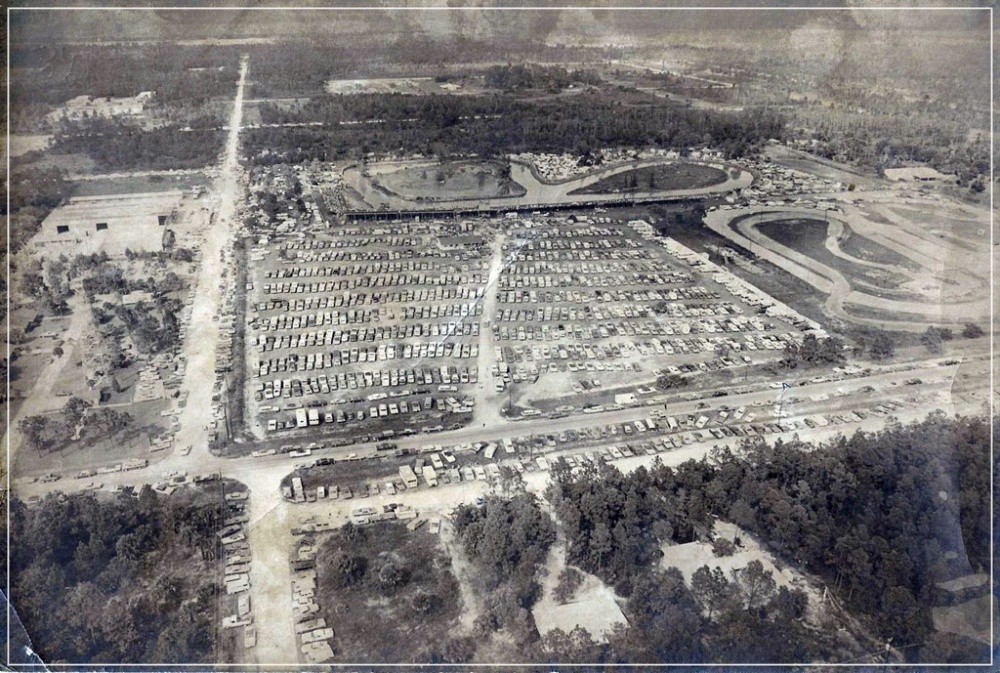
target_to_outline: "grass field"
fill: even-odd
[[[601,180],[591,185],[570,192],[570,194],[601,194],[634,191],[665,191],[702,188],[720,184],[726,181],[727,177],[726,173],[719,169],[699,164],[687,163],[671,163],[651,166],[619,173]]]
[[[317,595],[321,616],[335,629],[334,648],[336,661],[358,663],[430,663],[436,654],[442,652],[452,632],[457,629],[461,609],[458,583],[450,569],[450,561],[439,543],[439,538],[423,529],[409,531],[402,523],[382,523],[361,528],[347,527],[333,533],[323,542],[317,558]],[[346,559],[350,569],[349,573],[340,572]]]
[[[207,176],[201,175],[184,174],[170,177],[154,175],[150,176],[135,176],[78,181],[73,184],[73,196],[77,197],[143,193],[191,189],[195,187],[208,187],[211,182]]]
[[[389,170],[372,177],[373,182],[389,192],[407,200],[424,201],[438,201],[516,196],[524,193],[524,189],[504,175],[503,167],[499,164],[484,162],[447,162],[401,167],[395,170]]]
[[[897,265],[915,271],[919,271],[920,267],[917,263],[904,256],[854,232],[845,225],[845,231],[848,235],[840,243],[841,249],[846,253],[861,260]]]
[[[827,234],[827,225],[824,221],[799,218],[792,218],[784,220],[773,220],[757,225],[756,229],[766,236],[843,274],[850,281],[860,279],[869,284],[881,288],[897,288],[908,280],[902,275],[852,262],[832,254],[825,246]],[[737,219],[730,224],[735,226]]]

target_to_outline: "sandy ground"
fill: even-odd
[[[718,210],[706,215],[705,223],[712,230],[805,281],[827,296],[825,309],[832,315],[849,322],[905,331],[922,331],[930,324],[961,330],[964,322],[981,320],[989,314],[988,285],[982,271],[971,270],[986,266],[968,262],[976,256],[967,250],[960,251],[946,240],[927,232],[881,205],[885,200],[902,202],[905,197],[877,192],[870,195],[855,192],[850,195],[852,199],[871,199],[869,206],[892,224],[876,223],[859,208],[844,203],[842,212],[830,217],[836,223],[830,228],[826,247],[834,254],[868,266],[887,267],[849,256],[840,249],[836,238],[845,221],[857,233],[921,265],[921,273],[892,267],[894,271],[914,278],[906,287],[927,295],[924,301],[903,301],[876,296],[858,291],[842,273],[759,232],[755,227],[763,221],[789,217],[825,218],[827,214],[820,210],[786,207],[757,206],[735,210]],[[864,318],[851,314],[846,305],[853,305],[885,312],[885,319]],[[934,202],[922,204],[939,212],[948,212],[954,205]],[[893,314],[910,314],[926,316],[922,322],[896,319]],[[738,223],[736,232],[729,225],[731,219],[749,214],[761,215]]]
[[[808,577],[793,568],[783,564],[760,545],[754,537],[734,524],[719,520],[712,531],[717,537],[731,541],[738,535],[742,544],[733,555],[719,558],[713,554],[712,545],[706,542],[695,542],[679,545],[663,545],[662,550],[664,554],[660,562],[662,568],[676,567],[680,570],[689,586],[693,574],[699,567],[721,568],[730,581],[734,581],[734,573],[744,568],[753,560],[761,561],[765,571],[770,571],[778,587],[784,586],[790,590],[798,588],[806,592],[809,600],[809,620],[816,623],[818,616],[818,609],[823,597],[823,589],[809,581]]]
[[[449,520],[443,518],[440,535],[442,542],[451,561],[451,568],[453,573],[458,581],[462,603],[462,610],[459,620],[465,635],[471,635],[476,620],[483,610],[483,600],[473,587],[472,568],[470,563],[462,551],[453,526]]]
[[[566,540],[560,529],[556,541],[550,549],[546,563],[544,575],[540,580],[543,588],[542,595],[532,610],[539,633],[543,635],[557,627],[568,634],[579,625],[585,628],[597,642],[604,642],[615,625],[627,622],[616,599],[616,593],[596,576],[576,568],[583,577],[581,584],[565,604],[558,603],[553,594],[558,583],[559,575],[566,566]],[[550,516],[556,517],[550,510]]]
[[[483,302],[483,310],[480,318],[478,369],[478,380],[475,396],[476,401],[473,426],[482,427],[491,427],[503,423],[500,411],[505,405],[506,393],[495,391],[495,379],[491,372],[495,362],[495,348],[497,344],[490,321],[497,311],[498,295],[496,288],[504,263],[502,248],[504,235],[498,232],[491,245],[492,251]]]
[[[240,78],[231,118],[225,156],[217,189],[219,196],[218,217],[206,232],[202,250],[202,262],[198,277],[190,324],[183,348],[186,370],[182,389],[188,392],[187,403],[179,416],[180,428],[175,440],[175,449],[191,445],[193,449],[184,462],[193,466],[209,455],[207,426],[212,420],[212,393],[216,360],[216,349],[219,342],[219,326],[215,321],[222,312],[223,303],[228,289],[220,284],[222,265],[220,258],[231,248],[233,231],[236,224],[236,204],[241,195],[237,169],[237,157],[242,111],[242,102],[247,66],[245,60],[241,65]]]
[[[292,535],[291,506],[281,499],[279,485],[280,475],[265,471],[243,473],[241,479],[251,490],[249,521],[247,526],[248,540],[253,554],[250,573],[250,590],[251,604],[254,608],[258,637],[256,648],[248,652],[257,660],[244,663],[273,664],[296,664],[299,660],[294,632],[294,619],[291,594],[292,573],[288,563],[294,540]]]
[[[35,135],[21,134],[12,134],[7,149],[10,157],[16,157],[21,156],[29,152],[39,150],[44,150],[49,146],[52,136],[40,134]]]
[[[62,355],[51,359],[37,377],[31,391],[8,424],[5,434],[5,444],[8,448],[8,464],[13,466],[16,454],[22,443],[22,435],[17,429],[23,419],[43,413],[64,408],[67,399],[53,396],[53,389],[64,369],[70,365],[74,357],[76,344],[80,342],[90,325],[90,311],[81,288],[77,287],[74,295],[68,299],[71,314],[67,330],[60,336],[64,341]],[[9,428],[15,428],[12,433]]]

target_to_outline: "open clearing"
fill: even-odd
[[[644,191],[688,189],[709,187],[724,183],[728,178],[725,172],[717,168],[701,164],[678,162],[660,164],[619,173],[603,179],[591,185],[575,190],[570,194],[595,194],[618,193],[640,190]]]
[[[627,625],[627,621],[616,599],[615,591],[606,585],[596,576],[572,566],[583,578],[579,586],[565,603],[559,603],[554,594],[560,573],[567,567],[565,556],[565,540],[561,534],[550,550],[543,575],[540,579],[542,594],[532,611],[539,634],[543,636],[550,631],[557,628],[568,634],[580,625],[598,642],[605,642],[607,635],[619,624]]]
[[[52,135],[31,135],[15,134],[10,136],[10,142],[8,148],[9,157],[18,157],[33,151],[42,151],[48,148]]]
[[[438,537],[424,529],[410,531],[401,523],[382,523],[355,529],[348,534],[343,529],[332,534],[320,543],[317,567],[317,601],[320,607],[320,614],[334,630],[334,648],[336,661],[374,663],[428,662],[458,625],[461,608],[459,587]],[[345,572],[340,563],[349,563],[349,570]]]
[[[425,162],[369,167],[373,183],[405,199],[420,201],[447,201],[463,199],[496,198],[523,194],[525,189],[505,176],[503,167],[497,162],[463,162]]]

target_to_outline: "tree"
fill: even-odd
[[[493,486],[499,486],[501,495],[505,498],[508,498],[526,493],[526,488],[523,477],[520,472],[507,465],[502,465],[500,469],[498,483]]]
[[[364,560],[341,551],[334,556],[330,563],[331,576],[335,585],[339,588],[344,588],[352,586],[360,582],[365,574]]]
[[[691,579],[691,592],[695,599],[706,613],[707,618],[711,619],[714,613],[722,611],[734,601],[734,588],[726,578],[724,573],[720,567],[710,568],[705,564],[694,572]]]
[[[740,589],[746,609],[752,610],[767,603],[776,590],[776,585],[771,571],[765,571],[762,562],[758,560],[753,560],[743,569],[735,573],[736,586]]]
[[[775,619],[787,622],[798,620],[805,616],[808,604],[808,597],[802,589],[794,589],[790,590],[784,586],[780,586],[777,593],[768,605],[768,612],[773,615]]]
[[[80,398],[73,396],[68,400],[64,409],[68,423],[74,427],[78,425],[84,418],[88,409],[91,407],[90,403]]]
[[[871,358],[875,360],[882,360],[891,358],[894,354],[895,342],[887,333],[879,331],[872,339],[868,347],[868,351]]]
[[[378,575],[378,582],[380,587],[384,593],[391,593],[406,583],[408,573],[392,561],[387,561],[380,569]]]
[[[563,604],[567,603],[573,596],[583,581],[583,574],[574,568],[567,566],[560,573],[553,595],[556,601]]]
[[[962,336],[967,339],[972,339],[982,337],[984,334],[984,330],[978,325],[974,323],[966,323],[962,331]]]
[[[937,327],[929,326],[921,336],[920,341],[930,353],[937,354],[941,352],[942,348],[942,337],[941,332]]]
[[[656,385],[657,389],[664,391],[670,390],[686,386],[688,383],[688,379],[683,376],[667,372],[660,374],[657,378]]]
[[[43,416],[31,416],[23,419],[19,425],[21,431],[28,443],[38,451],[48,450],[48,438],[49,422],[47,418]]]
[[[441,605],[441,601],[439,597],[426,591],[420,590],[415,593],[411,599],[411,606],[414,611],[421,615],[427,615],[438,609]]]

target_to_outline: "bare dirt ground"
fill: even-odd
[[[220,281],[223,255],[230,251],[233,232],[236,224],[237,200],[241,197],[237,158],[242,115],[242,99],[248,64],[244,61],[241,65],[240,78],[230,121],[225,156],[217,189],[219,196],[218,214],[214,224],[206,231],[202,252],[202,259],[188,333],[183,348],[183,356],[186,363],[186,374],[182,389],[188,392],[187,403],[179,417],[180,429],[175,439],[175,447],[192,446],[189,463],[209,455],[207,426],[212,422],[212,382],[214,378],[217,345],[219,341],[219,327],[216,322],[228,289]]]
[[[584,580],[565,604],[558,602],[554,595],[560,573],[567,567],[565,550],[566,540],[560,529],[555,543],[551,546],[540,582],[542,586],[542,595],[532,610],[539,633],[543,635],[556,628],[568,633],[578,626],[585,628],[595,640],[601,643],[616,624],[627,623],[616,599],[616,592],[597,577],[577,568]]]
[[[474,588],[475,584],[472,567],[461,548],[453,526],[449,520],[443,518],[440,532],[441,540],[450,559],[452,571],[458,581],[462,602],[462,610],[459,620],[465,636],[471,634],[476,620],[483,611],[483,603],[482,596]]]
[[[65,342],[62,355],[51,359],[37,377],[31,391],[10,420],[5,433],[5,445],[9,446],[8,465],[14,465],[15,456],[22,443],[22,435],[17,429],[20,422],[26,418],[62,408],[67,398],[56,397],[53,393],[53,389],[64,369],[70,365],[73,359],[76,344],[82,339],[90,324],[90,312],[83,292],[78,288],[74,295],[67,301],[72,312],[66,332],[62,336]],[[9,431],[14,427],[14,433]]]
[[[819,210],[764,206],[715,211],[706,215],[705,222],[712,230],[797,276],[827,296],[826,309],[832,316],[855,323],[905,331],[922,331],[930,324],[961,330],[963,322],[984,320],[989,313],[987,252],[984,241],[971,252],[966,243],[957,244],[955,239],[930,230],[929,225],[905,219],[891,206],[914,198],[882,193],[863,194],[851,193],[851,200],[864,200],[864,209],[848,203],[842,205],[843,212],[831,215]],[[848,224],[854,233],[896,253],[919,266],[919,271],[894,265],[893,272],[911,278],[900,289],[923,297],[917,302],[869,294],[874,289],[815,259],[762,234],[755,227],[762,222],[790,217],[830,218]],[[852,257],[838,246],[837,226],[829,230],[827,248],[836,255],[865,266],[872,266],[873,262]],[[956,204],[923,199],[920,204],[943,214],[954,212]],[[885,318],[875,319],[851,313],[850,305],[884,312]],[[734,230],[731,220],[754,215],[737,223]],[[970,223],[983,221],[982,213],[977,219],[965,219]],[[909,320],[907,316],[922,316],[922,320]],[[981,255],[982,263],[974,261]]]
[[[497,303],[496,286],[504,266],[503,251],[503,233],[498,233],[492,243],[492,254],[490,259],[485,294],[483,298],[483,310],[480,317],[479,350],[477,365],[478,369],[478,383],[475,392],[476,403],[473,424],[485,427],[493,426],[502,422],[500,411],[504,407],[507,394],[495,391],[495,379],[492,375],[491,371],[495,356],[496,342],[490,320],[496,315]]]

